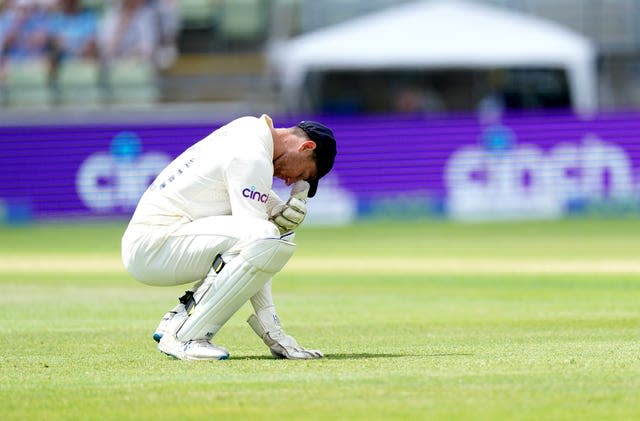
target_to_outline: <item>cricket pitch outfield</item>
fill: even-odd
[[[37,225],[21,228],[0,228],[0,302],[1,306],[0,405],[3,420],[44,420],[99,419],[127,420],[198,419],[414,419],[445,420],[640,419],[640,338],[637,331],[640,324],[640,221],[627,219],[460,225],[441,222],[369,223],[340,228],[312,227],[302,229],[297,238],[298,252],[274,282],[274,293],[284,325],[303,345],[323,350],[327,358],[317,361],[283,361],[271,359],[268,351],[245,322],[251,308],[246,304],[215,339],[230,350],[232,359],[222,362],[185,362],[172,360],[157,352],[150,336],[157,322],[184,288],[151,288],[132,281],[119,264],[119,240],[124,224],[68,225]]]

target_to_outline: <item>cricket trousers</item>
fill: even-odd
[[[148,285],[161,286],[171,286],[195,282],[204,278],[210,270],[217,255],[221,255],[225,261],[229,261],[247,245],[258,239],[281,237],[278,228],[271,222],[256,218],[229,216],[213,216],[191,221],[185,218],[167,226],[162,225],[130,224],[124,234],[122,240],[122,261],[129,273],[137,280]]]

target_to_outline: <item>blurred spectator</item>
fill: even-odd
[[[155,12],[147,0],[114,0],[107,9],[98,29],[98,45],[101,58],[107,65],[114,60],[123,59],[138,59],[142,61],[153,61],[158,45],[159,38]]]
[[[395,92],[393,100],[393,107],[396,112],[409,113],[423,111],[424,97],[418,88],[406,87]]]
[[[156,95],[156,79],[157,65],[155,60],[159,44],[159,31],[157,15],[151,0],[113,0],[107,9],[99,25],[98,34],[98,47],[100,58],[100,66],[99,83],[103,98],[106,102],[146,102],[153,101]]]
[[[97,16],[95,12],[82,9],[80,0],[41,0],[39,1],[49,1],[49,79],[53,102],[59,102],[64,89],[61,85],[60,73],[69,62],[73,61],[72,68],[76,68],[86,63],[97,62]]]
[[[476,108],[476,111],[480,120],[484,124],[492,124],[500,121],[501,117],[505,110],[506,106],[504,99],[504,87],[506,75],[504,70],[492,70],[487,73],[486,80],[486,85],[488,86],[488,90],[484,96],[479,101]]]
[[[52,15],[58,8],[58,0],[35,0],[35,2],[38,8],[44,13],[48,15]]]
[[[6,0],[2,6],[0,17],[0,101],[5,105],[7,101],[7,82],[9,75],[8,60],[21,60],[45,59],[47,47],[47,16],[34,0]],[[38,69],[39,65],[34,67]]]
[[[8,20],[9,12],[9,6],[10,0],[0,0],[0,58],[3,54],[4,40],[8,31],[8,27],[9,19]]]
[[[153,3],[156,11],[159,31],[159,44],[156,56],[156,62],[159,68],[164,69],[169,67],[176,59],[178,52],[177,44],[180,27],[179,0],[155,0]]]
[[[51,54],[55,62],[68,58],[83,59],[95,59],[97,56],[97,46],[96,42],[97,28],[97,17],[94,11],[88,10],[84,11],[81,9],[80,0],[57,0],[56,4],[57,6],[55,13],[50,17],[50,40]]]
[[[47,16],[44,10],[40,8],[35,0],[9,0],[6,5],[0,16],[0,51],[3,59],[10,58],[30,58],[45,57],[48,39]]]
[[[410,86],[399,89],[395,93],[393,99],[393,106],[394,111],[404,113],[429,112],[439,112],[444,110],[444,105],[439,95],[433,90],[427,88],[423,88],[415,86]]]

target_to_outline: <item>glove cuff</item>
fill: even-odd
[[[258,337],[259,336],[264,342],[267,333],[265,329],[255,315],[256,314],[252,314],[247,320],[247,322]]]
[[[276,207],[285,206],[285,201],[280,198],[273,190],[271,190],[268,197],[266,205],[267,212],[271,215],[273,215],[277,213],[275,210]]]
[[[272,336],[273,333],[268,332],[255,314],[252,314],[247,320],[247,322],[258,337],[260,337],[263,342],[270,348],[277,344],[277,342]]]
[[[252,314],[247,320],[247,322],[257,335],[269,346],[270,346],[277,342],[278,338],[285,335],[283,330],[280,324],[279,319],[275,310],[275,306],[269,306],[257,311],[256,314]]]
[[[256,315],[262,326],[264,327],[265,331],[269,333],[278,331],[282,329],[279,318],[276,312],[275,305],[271,305],[262,308],[256,311]]]

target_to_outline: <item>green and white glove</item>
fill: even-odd
[[[273,308],[267,308],[258,312],[258,316],[254,313],[248,318],[247,322],[255,332],[271,350],[271,354],[276,358],[285,359],[315,359],[324,357],[323,352],[316,350],[308,350],[298,344],[296,340],[291,336],[286,334],[280,325],[278,318]]]
[[[273,207],[270,212],[269,220],[277,226],[281,234],[293,231],[302,223],[305,218],[307,211],[306,202],[310,186],[308,182],[302,180],[293,184],[290,197],[286,203],[280,204]]]

